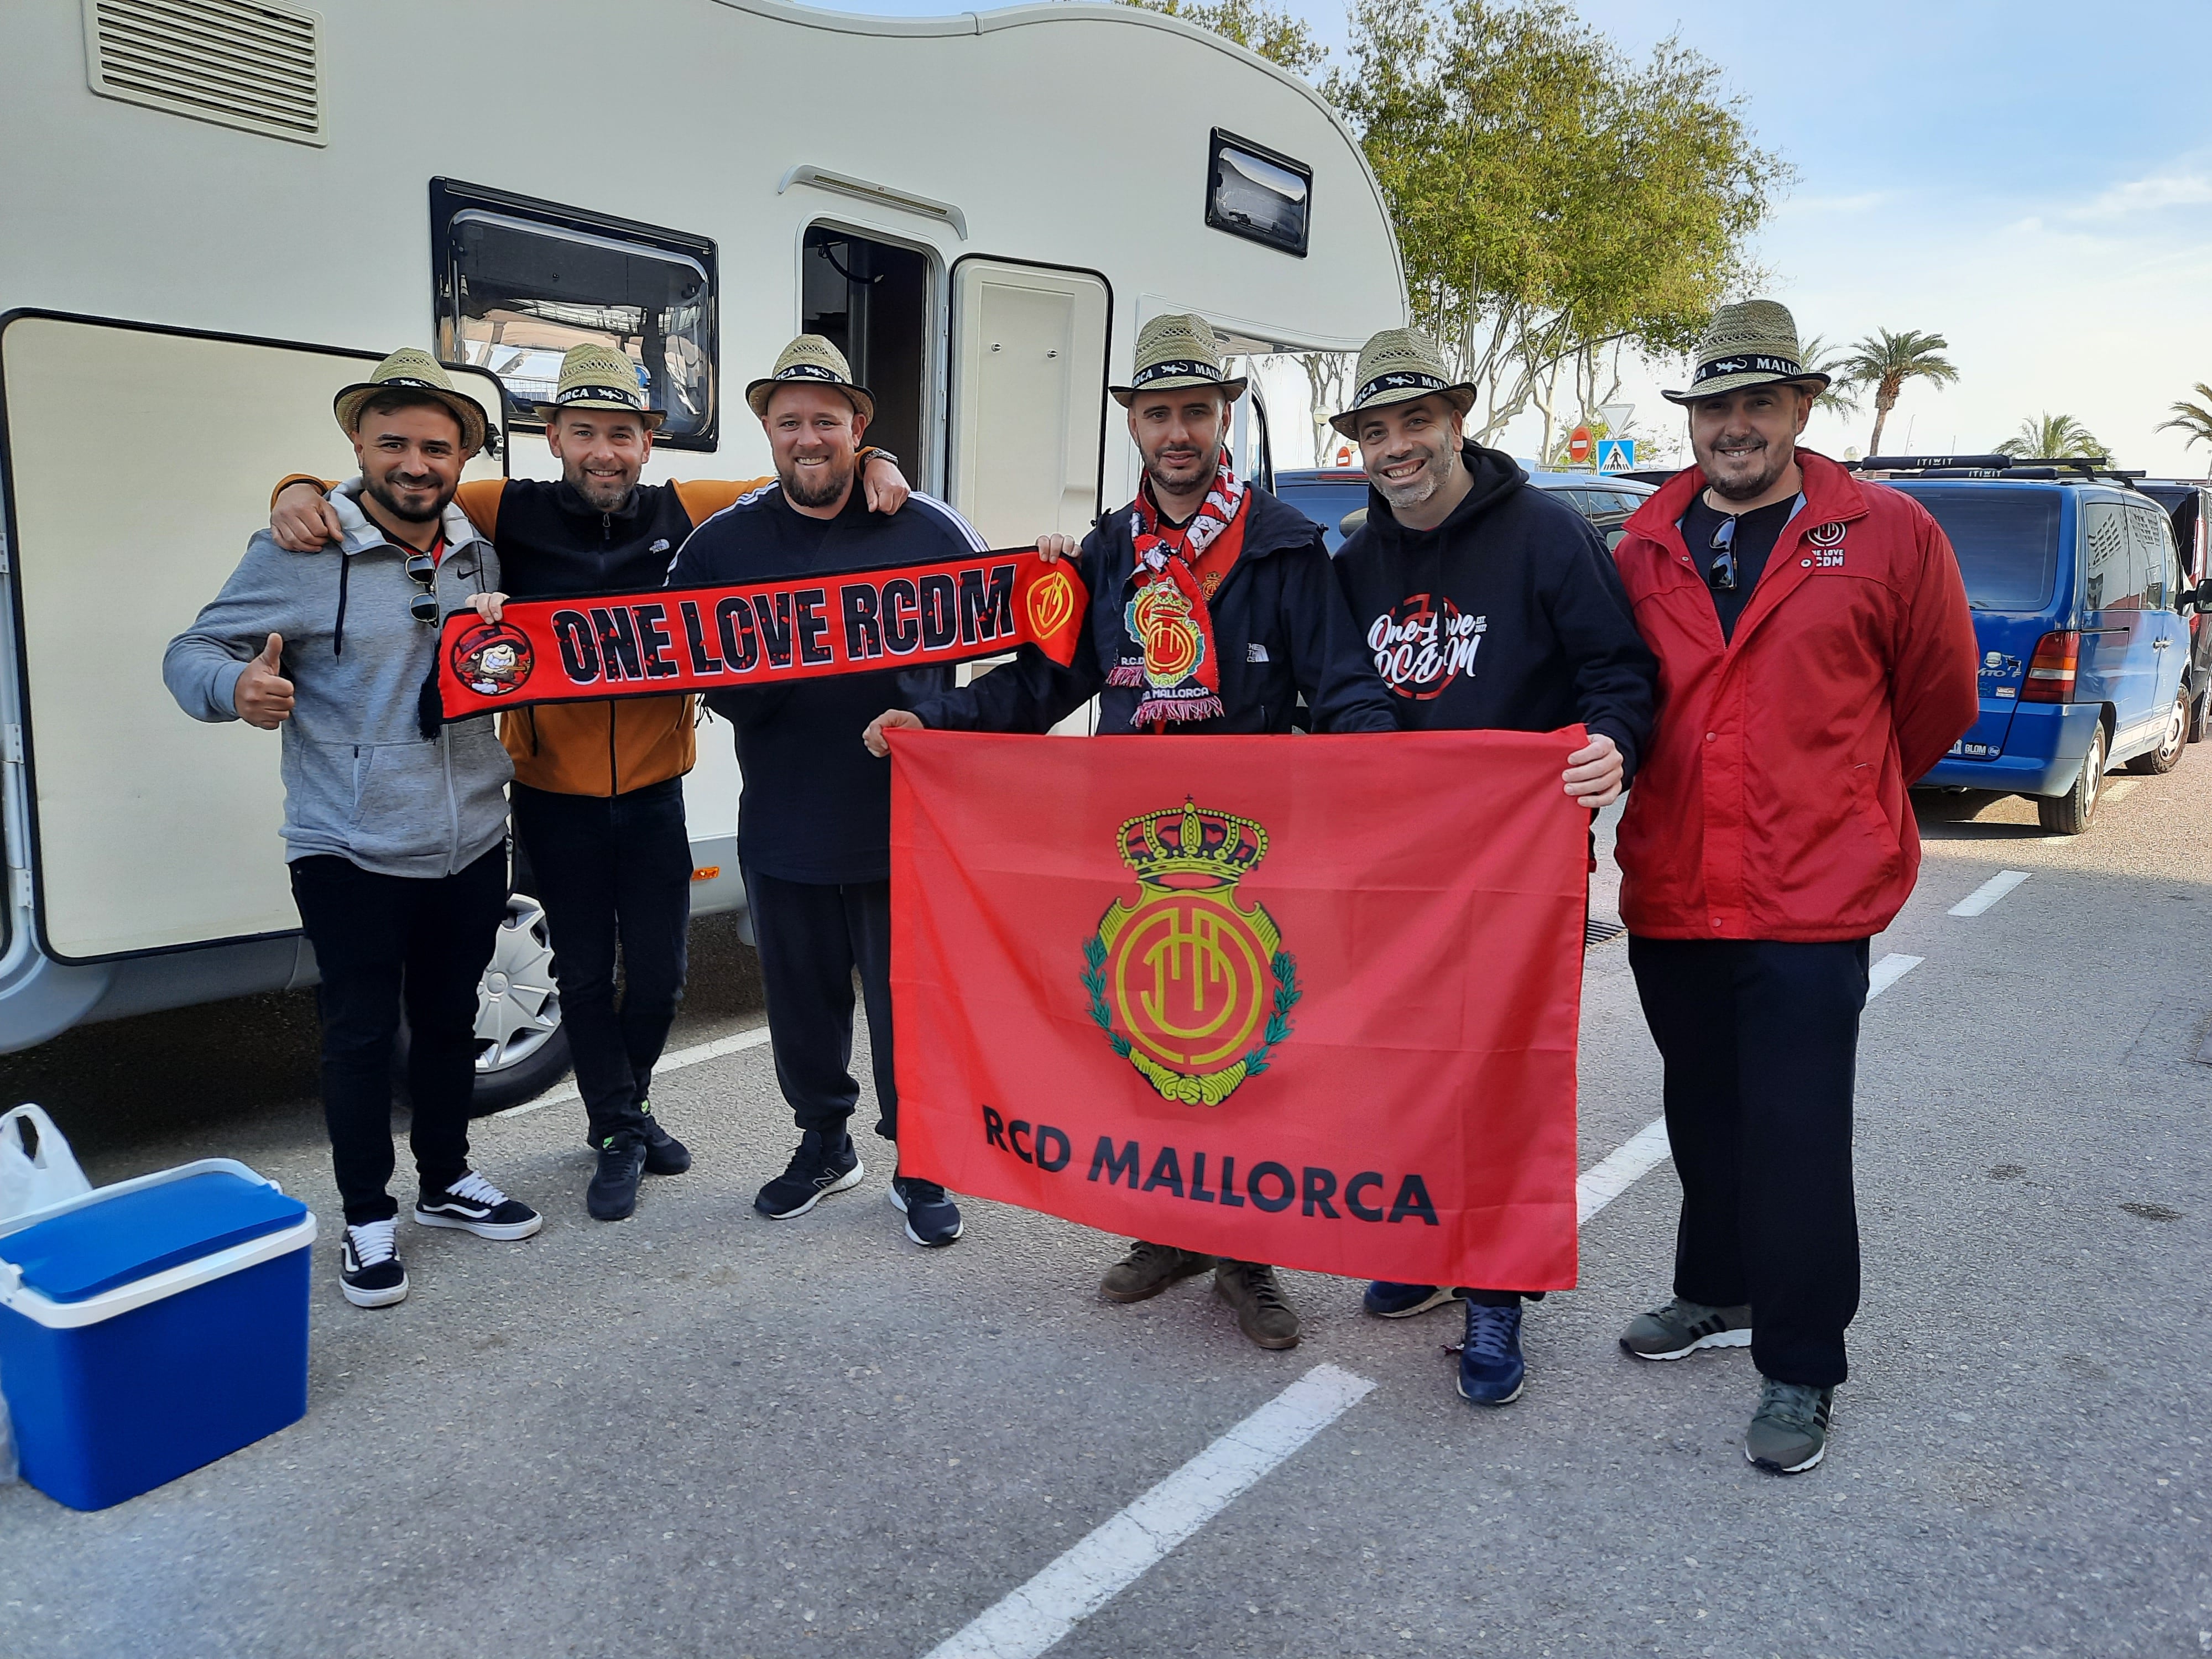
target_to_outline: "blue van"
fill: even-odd
[[[1923,788],[1992,791],[2034,798],[2044,829],[2065,835],[2083,832],[2094,812],[2106,773],[2122,763],[2136,773],[2164,774],[2179,763],[2187,742],[2194,696],[2188,615],[2212,595],[2188,586],[2166,512],[2118,472],[2057,464],[2013,465],[2002,457],[1975,457],[1888,475],[1886,482],[1917,499],[1944,529],[1959,557],[1980,645],[1978,719],[1948,756],[1918,781]]]

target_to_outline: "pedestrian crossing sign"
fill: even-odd
[[[1601,439],[1598,444],[1596,453],[1596,470],[1601,473],[1625,471],[1634,468],[1634,441],[1624,439]]]

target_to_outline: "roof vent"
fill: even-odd
[[[320,13],[265,0],[82,0],[90,86],[95,94],[286,140],[319,146],[327,144],[319,85]]]

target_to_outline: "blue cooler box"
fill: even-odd
[[[80,1510],[100,1510],[139,1494],[299,1420],[306,1412],[310,1255],[317,1224],[306,1206],[241,1164],[213,1158],[117,1184],[0,1224],[0,1387],[10,1414],[23,1478],[60,1502]]]

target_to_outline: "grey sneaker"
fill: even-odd
[[[1176,1282],[1214,1267],[1215,1258],[1164,1244],[1137,1241],[1126,1256],[1109,1269],[1101,1282],[1101,1295],[1116,1303],[1133,1303],[1158,1295]]]
[[[1763,1377],[1760,1401],[1748,1426],[1745,1443],[1746,1458],[1756,1467],[1778,1474],[1794,1474],[1810,1469],[1822,1462],[1832,1407],[1833,1389],[1784,1382]]]
[[[1680,1359],[1699,1349],[1745,1346],[1752,1341],[1752,1311],[1749,1306],[1714,1307],[1677,1297],[1662,1307],[1633,1318],[1619,1340],[1623,1350],[1643,1359],[1659,1361]]]

